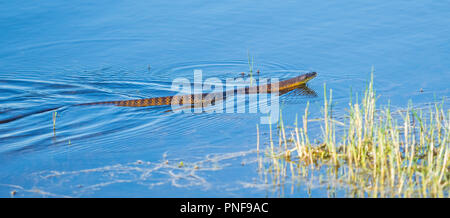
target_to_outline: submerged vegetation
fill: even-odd
[[[270,131],[270,146],[265,151],[265,155],[259,155],[259,164],[261,175],[267,183],[279,187],[291,179],[292,189],[296,183],[306,182],[306,184],[326,184],[330,196],[335,196],[337,190],[343,190],[344,196],[355,197],[449,197],[450,177],[449,149],[450,139],[450,110],[445,111],[443,104],[437,103],[428,110],[413,108],[410,104],[405,110],[392,112],[389,107],[383,108],[376,108],[376,95],[373,89],[373,71],[372,78],[361,102],[349,102],[348,114],[339,121],[332,117],[332,90],[329,90],[329,97],[324,85],[324,96],[323,115],[321,119],[309,120],[308,115],[309,104],[306,108],[300,125],[296,122],[292,129],[286,129],[281,118],[278,127],[278,137],[279,141],[276,147]],[[318,120],[322,123],[322,136],[313,144],[308,132],[308,123]],[[258,134],[258,151],[259,149],[259,132]],[[308,194],[311,187],[308,186]]]

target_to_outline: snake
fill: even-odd
[[[278,93],[284,93],[290,91],[303,85],[310,80],[317,76],[317,72],[311,72],[289,79],[274,83],[265,84],[254,87],[248,87],[221,92],[211,93],[206,93],[170,96],[149,98],[132,100],[106,101],[77,104],[80,105],[111,105],[129,107],[146,107],[150,106],[173,105],[193,105],[205,103],[209,100],[213,99],[217,100],[224,99],[228,96],[234,96],[234,93],[243,94],[247,94],[270,93],[277,91],[275,87],[278,87]]]
[[[221,92],[206,93],[179,95],[169,96],[148,98],[129,100],[105,101],[85,103],[70,105],[73,106],[84,106],[107,105],[112,105],[124,107],[145,107],[152,106],[175,105],[198,105],[211,104],[218,100],[222,100],[230,96],[234,96],[235,93],[240,94],[276,93],[283,94],[298,88],[305,87],[306,83],[317,76],[317,72],[310,72],[292,78],[273,83],[264,84],[256,86],[229,90]],[[42,113],[62,108],[64,106],[59,106],[16,116],[11,118],[0,120],[0,124],[12,122],[13,121],[30,115]]]

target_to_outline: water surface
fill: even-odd
[[[280,192],[273,192],[258,176],[256,158],[256,127],[262,114],[240,113],[203,113],[199,114],[165,113],[163,108],[131,108],[104,106],[94,107],[71,107],[67,105],[97,101],[143,98],[175,94],[170,90],[172,80],[179,77],[193,78],[193,69],[202,69],[204,78],[216,77],[222,79],[239,77],[241,71],[248,71],[248,51],[254,58],[255,68],[261,71],[261,77],[286,79],[307,71],[317,71],[320,75],[308,84],[318,96],[289,95],[283,96],[281,105],[285,122],[293,124],[296,114],[302,114],[309,100],[311,117],[320,117],[324,83],[332,89],[336,109],[342,114],[349,100],[350,91],[362,93],[370,76],[370,69],[374,66],[375,88],[382,104],[390,102],[393,107],[404,107],[410,98],[415,104],[431,102],[449,95],[450,67],[450,22],[448,1],[379,1],[370,3],[358,1],[331,2],[261,1],[235,1],[219,2],[195,1],[188,3],[181,1],[137,1],[129,2],[89,1],[51,2],[5,1],[0,4],[0,120],[59,106],[55,132],[53,128],[52,111],[34,114],[0,125],[0,196],[7,198],[14,189],[19,197],[105,197],[110,196],[141,197],[251,197],[280,196]],[[318,197],[327,196],[326,192],[318,187],[308,194],[304,185],[300,184],[292,191],[283,192],[281,196]],[[263,147],[269,131],[268,125],[261,125],[260,132]],[[320,126],[311,126],[313,133],[320,134]],[[185,167],[178,168],[181,161]]]

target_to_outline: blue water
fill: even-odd
[[[175,94],[170,90],[172,80],[179,77],[193,78],[193,69],[203,69],[203,77],[233,78],[248,70],[248,52],[254,57],[255,68],[266,78],[290,78],[302,72],[317,71],[319,76],[308,84],[318,96],[287,95],[282,98],[283,120],[293,124],[296,113],[302,115],[307,101],[311,103],[311,117],[320,117],[324,83],[332,89],[337,111],[348,103],[351,89],[354,93],[362,93],[367,84],[372,66],[379,103],[402,107],[410,100],[415,104],[432,102],[450,95],[450,1],[372,1],[307,2],[287,1],[189,1],[132,1],[128,2],[102,1],[38,1],[1,1],[0,8],[0,120],[58,106],[55,132],[53,128],[53,111],[34,114],[0,125],[0,197],[9,197],[12,191],[16,191],[15,197],[251,197],[281,196],[264,186],[257,171],[256,154],[256,127],[262,114],[214,113],[189,114],[181,113],[165,113],[163,108],[87,107],[70,107],[66,105],[89,102],[153,97]],[[300,185],[293,190],[283,192],[282,196],[307,197],[326,197],[326,190],[314,189],[308,195],[305,186]],[[269,131],[268,125],[260,125],[262,141]],[[320,133],[319,125],[310,131]]]

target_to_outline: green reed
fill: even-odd
[[[253,71],[254,67],[254,57],[251,55],[249,49],[248,52],[248,58],[249,72],[250,82],[250,86],[252,86]]]
[[[53,125],[53,129],[55,132],[56,126],[56,121],[57,115],[57,111],[55,111],[52,113]]]
[[[270,128],[270,148],[266,153],[265,158],[269,164],[268,168],[262,171],[267,182],[270,177],[275,188],[281,186],[289,175],[292,180],[291,184],[301,181],[309,180],[311,186],[313,180],[320,184],[325,180],[329,191],[340,187],[345,189],[346,196],[361,197],[450,197],[449,189],[450,185],[450,160],[450,110],[445,111],[442,103],[437,103],[427,111],[413,108],[410,103],[405,110],[392,112],[389,106],[382,108],[376,108],[376,96],[373,86],[373,68],[371,79],[361,102],[350,102],[348,106],[348,114],[343,118],[344,122],[337,121],[332,115],[332,89],[328,92],[324,85],[324,99],[323,114],[320,119],[310,120],[308,117],[309,103],[306,108],[300,126],[297,121],[292,129],[286,129],[281,118],[278,127],[279,148],[273,147],[272,130]],[[308,133],[308,123],[320,120],[322,128],[322,136],[317,139],[320,143],[311,143]],[[319,181],[315,174],[319,174]],[[337,135],[337,130],[341,130]]]

